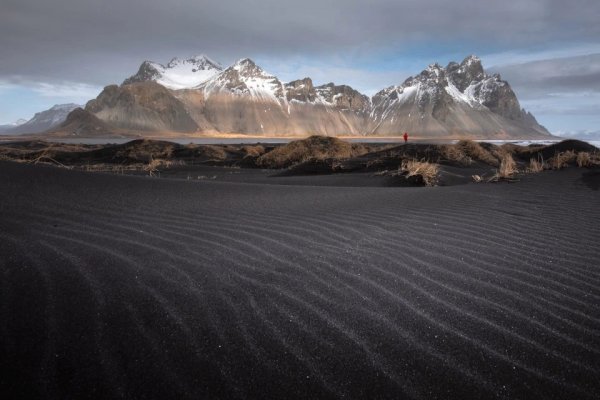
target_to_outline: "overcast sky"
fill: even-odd
[[[96,96],[104,85],[119,82],[136,71],[142,61],[147,59],[165,63],[175,56],[183,57],[203,53],[225,65],[248,56],[284,81],[309,76],[318,84],[331,81],[348,84],[368,94],[401,82],[433,62],[459,61],[469,54],[480,55],[485,67],[501,73],[512,85],[523,105],[553,132],[599,131],[600,125],[600,0],[555,1],[551,0],[494,1],[476,0],[309,0],[297,1],[275,0],[2,0],[0,7],[0,124],[31,117],[34,113],[57,103],[71,102],[82,103]]]

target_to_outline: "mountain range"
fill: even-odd
[[[27,122],[27,120],[23,119],[18,119],[18,120],[10,124],[4,124],[0,125],[0,134],[2,134],[7,133],[21,125]]]
[[[128,78],[120,85],[110,85],[66,121],[50,130],[55,135],[108,136],[114,133],[144,136],[237,134],[264,136],[304,136],[310,134],[337,136],[398,136],[407,130],[412,136],[437,138],[458,137],[502,138],[533,138],[549,136],[549,132],[529,113],[522,109],[510,85],[497,74],[490,75],[485,72],[480,59],[474,56],[467,57],[461,63],[451,62],[445,67],[433,63],[415,77],[409,77],[402,84],[388,87],[369,97],[348,86],[331,83],[316,86],[309,77],[285,83],[247,58],[242,59],[227,68],[203,55],[184,59],[175,58],[165,65],[149,61],[142,63],[137,73]]]
[[[58,126],[65,121],[69,113],[75,109],[82,106],[77,104],[69,103],[55,105],[49,109],[35,114],[31,119],[27,120],[20,119],[13,124],[0,126],[0,133],[13,135],[13,134],[36,133],[43,132]]]

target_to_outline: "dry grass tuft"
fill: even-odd
[[[515,152],[513,148],[509,146],[503,145],[501,146],[493,146],[493,147],[491,151],[492,156],[501,162],[504,157],[508,154],[512,156]]]
[[[171,143],[146,139],[141,140],[137,140],[124,144],[115,154],[115,158],[124,159],[141,162],[146,162],[150,163],[153,159],[168,159],[172,157],[174,149],[174,145]]]
[[[537,173],[542,172],[545,168],[545,164],[543,158],[542,159],[541,155],[537,161],[535,158],[530,158],[530,161],[528,167],[526,168],[526,172],[529,173]]]
[[[265,149],[264,146],[260,145],[246,145],[241,148],[242,152],[245,153],[245,156],[255,157],[259,157],[265,153]]]
[[[506,152],[508,152],[514,155],[519,155],[523,153],[529,152],[532,148],[529,146],[523,146],[511,143],[505,143],[500,146],[499,147]]]
[[[496,182],[502,180],[511,180],[514,175],[518,173],[517,165],[513,158],[511,154],[506,153],[502,158],[498,169],[496,173],[493,177],[489,179],[489,182]]]
[[[579,168],[588,167],[592,165],[590,153],[588,152],[580,152],[577,154],[576,161],[577,164]]]
[[[127,172],[136,171],[141,171],[145,170],[145,165],[139,164],[121,164],[99,163],[96,163],[79,166],[74,167],[83,171],[92,172],[102,172],[118,174],[124,174],[127,170]]]
[[[457,162],[458,164],[466,166],[471,165],[473,162],[472,158],[466,155],[462,147],[460,147],[456,144],[448,144],[440,146],[440,152],[443,158],[449,161]]]
[[[471,165],[476,160],[498,167],[505,154],[511,154],[515,151],[509,146],[492,146],[490,150],[489,150],[476,141],[470,140],[459,140],[456,144],[448,145],[443,145],[439,147],[441,155],[446,160],[455,162],[461,165],[466,166]]]
[[[154,171],[160,167],[163,166],[167,167],[170,166],[170,161],[167,161],[163,159],[151,159],[145,167],[144,169],[148,171]]]
[[[499,178],[509,178],[518,172],[517,166],[511,154],[507,153],[503,155],[498,172]]]
[[[227,159],[227,153],[222,146],[208,145],[202,145],[197,149],[197,153],[202,156],[212,160],[223,160]]]
[[[402,162],[400,170],[401,174],[407,178],[420,176],[426,186],[433,186],[437,183],[439,167],[435,164],[423,161],[411,160],[406,160]]]
[[[590,154],[590,166],[593,166],[600,167],[600,152],[594,152]]]
[[[206,160],[215,161],[222,161],[228,159],[228,152],[224,146],[210,145],[201,145],[189,143],[191,144],[184,146],[185,151],[183,153],[184,156],[194,159]],[[180,152],[180,157],[182,154]]]
[[[169,168],[175,165],[181,165],[186,164],[182,161],[177,161],[161,159],[151,159],[148,164],[144,165],[143,170],[148,172],[150,176],[154,176],[156,172],[158,172],[159,168]]]
[[[548,164],[550,168],[558,170],[566,167],[570,164],[568,163],[572,163],[576,160],[577,156],[575,152],[570,150],[563,152],[558,152],[550,159]]]
[[[472,159],[481,161],[494,166],[498,166],[499,164],[498,159],[491,153],[478,143],[472,140],[461,140],[454,145],[464,153],[464,154]]]

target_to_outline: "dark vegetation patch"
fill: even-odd
[[[471,182],[508,181],[518,180],[520,174],[541,172],[548,169],[560,169],[570,167],[594,168],[600,166],[600,151],[588,143],[575,140],[569,140],[546,146],[518,146],[511,144],[497,145],[466,140],[461,140],[454,144],[427,144],[413,143],[400,145],[351,143],[332,137],[312,136],[308,138],[280,145],[219,145],[181,144],[165,141],[140,139],[117,145],[87,145],[50,143],[42,141],[27,141],[7,143],[0,146],[0,159],[31,163],[46,163],[64,167],[96,171],[128,173],[133,172],[154,175],[170,168],[183,168],[200,165],[245,168],[274,169],[272,176],[285,176],[318,175],[348,173],[369,173],[380,176],[388,176],[393,184],[426,185],[452,185]]]

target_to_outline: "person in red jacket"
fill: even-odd
[[[407,143],[408,139],[408,134],[406,131],[403,136],[405,144]]]

